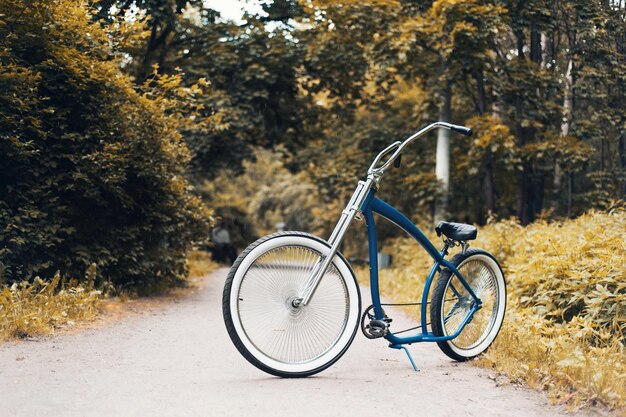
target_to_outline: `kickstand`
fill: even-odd
[[[400,349],[404,350],[414,370],[414,371],[419,372],[409,351],[404,345],[396,344],[389,344],[389,347],[395,349]]]

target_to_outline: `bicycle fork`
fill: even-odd
[[[322,255],[315,265],[311,274],[300,296],[291,302],[294,307],[306,306],[313,296],[323,276],[329,267],[334,257],[337,253],[340,245],[352,221],[360,210],[361,206],[365,200],[375,180],[374,176],[368,176],[367,181],[359,181],[357,187],[345,208],[342,212],[341,216],[328,240],[329,245],[331,246],[330,250],[326,255]]]

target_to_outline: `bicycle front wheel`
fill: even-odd
[[[299,297],[316,264],[329,249],[327,242],[312,235],[298,232],[280,232],[262,238],[253,243],[238,257],[230,271],[226,281],[223,296],[223,314],[228,333],[239,352],[253,365],[270,374],[282,377],[306,377],[322,371],[338,360],[345,352],[354,338],[358,324],[361,304],[358,286],[354,275],[349,265],[342,255],[337,254],[322,279],[313,297],[306,306],[294,307],[292,301]]]
[[[470,322],[465,326],[457,337],[450,340],[437,342],[439,347],[447,356],[458,361],[463,361],[473,358],[486,350],[495,339],[502,325],[506,307],[506,286],[503,273],[498,263],[491,254],[482,250],[471,249],[466,252],[455,255],[450,261],[462,275],[474,293],[482,302],[481,308],[475,312]],[[445,268],[440,275],[435,286],[432,299],[430,312],[433,334],[437,336],[452,336],[460,329],[468,313],[474,304],[474,300],[458,278],[449,268]]]

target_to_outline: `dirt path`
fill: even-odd
[[[414,345],[410,348],[421,372],[413,372],[403,352],[389,349],[383,340],[369,341],[359,334],[345,356],[331,368],[314,377],[298,380],[286,380],[268,376],[250,365],[237,352],[226,333],[221,314],[221,290],[227,270],[223,269],[212,274],[205,288],[190,296],[103,328],[45,338],[40,341],[11,343],[0,346],[0,416],[245,416],[351,416],[553,416],[566,415],[563,409],[550,406],[541,394],[531,390],[510,386],[497,387],[489,372],[469,365],[452,363],[432,344]]]

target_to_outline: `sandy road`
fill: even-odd
[[[9,343],[0,346],[0,416],[255,416],[458,416],[566,416],[564,409],[551,406],[539,392],[512,386],[497,387],[489,372],[467,364],[457,364],[447,359],[433,343],[410,346],[421,372],[414,372],[403,352],[389,349],[383,340],[368,341],[359,333],[350,349],[338,363],[315,377],[297,380],[288,380],[270,377],[248,364],[232,345],[223,324],[221,312],[221,292],[227,269],[212,273],[206,286],[192,295],[103,328],[45,338],[40,341]]]

